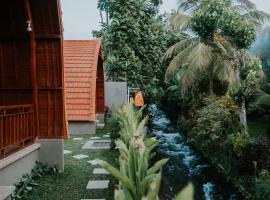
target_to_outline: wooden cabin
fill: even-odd
[[[104,115],[105,111],[104,100],[104,82],[103,63],[101,45],[100,40],[65,40],[64,45],[65,78],[66,96],[66,109],[69,126],[69,134],[95,134],[97,120],[100,124],[104,123]]]
[[[67,137],[67,133],[65,113],[64,92],[63,43],[63,31],[61,17],[61,11],[60,0],[10,0],[1,2],[0,13],[0,22],[1,26],[0,37],[0,159],[8,156],[35,143],[37,138],[42,139],[59,139]]]

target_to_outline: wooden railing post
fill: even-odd
[[[17,106],[0,106],[0,158],[2,158],[10,153],[11,153],[28,145],[33,143],[35,139],[34,122],[35,124],[34,111],[34,105],[19,105]]]

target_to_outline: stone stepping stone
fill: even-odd
[[[101,139],[101,137],[92,137],[89,139]]]
[[[97,123],[96,127],[98,128],[96,129],[102,129],[106,126],[105,125],[104,123]]]
[[[74,141],[79,141],[83,140],[83,138],[73,138]]]
[[[86,142],[82,148],[83,149],[110,149],[111,145],[111,140],[90,140]]]
[[[104,199],[80,199],[83,200],[106,200]]]
[[[111,181],[107,180],[97,180],[95,181],[89,181],[87,185],[86,189],[107,189],[109,186],[109,182]]]
[[[97,165],[98,163],[96,159],[92,160],[88,161],[86,161],[92,165]]]
[[[80,154],[72,157],[79,160],[81,159],[88,158],[88,156],[86,155]]]
[[[110,135],[103,135],[103,138],[110,138]]]
[[[102,168],[96,168],[93,170],[93,174],[104,175],[104,174],[108,174],[110,173],[106,170]]]
[[[73,151],[65,150],[63,151],[64,155],[71,154],[72,152]]]

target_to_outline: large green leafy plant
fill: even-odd
[[[161,87],[164,79],[165,67],[162,61],[162,57],[171,40],[174,40],[174,34],[166,29],[165,24],[161,18],[157,17],[159,0],[99,0],[99,10],[108,12],[109,19],[108,24],[104,24],[103,29],[95,34],[98,37],[102,37],[103,48],[106,62],[105,66],[107,78],[113,81],[127,81],[130,87],[139,87],[143,90],[145,95],[150,98],[158,96],[158,88]]]
[[[152,166],[149,165],[149,160],[154,156],[153,149],[158,145],[158,141],[152,137],[150,138],[145,136],[145,127],[146,119],[142,119],[142,112],[143,108],[138,111],[134,111],[133,102],[125,105],[122,108],[117,110],[116,115],[119,121],[121,128],[120,135],[120,139],[116,141],[116,147],[120,153],[119,161],[120,165],[120,171],[104,161],[99,160],[99,164],[108,171],[120,181],[119,188],[115,193],[115,200],[140,200],[144,197],[150,200],[156,200],[158,195],[161,176],[160,171],[161,167],[166,163],[168,159],[163,159],[157,162]]]

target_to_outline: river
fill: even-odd
[[[195,188],[195,200],[238,200],[241,198],[237,196],[235,190],[232,185],[225,181],[224,177],[218,174],[215,169],[211,166],[193,146],[187,142],[187,138],[173,125],[164,112],[158,109],[156,105],[149,106],[149,112],[155,113],[155,116],[150,119],[149,128],[149,133],[156,137],[160,143],[156,149],[158,159],[166,157],[170,159],[168,163],[163,168],[163,175],[161,190],[161,200],[172,200],[175,196],[188,182],[192,182]]]

